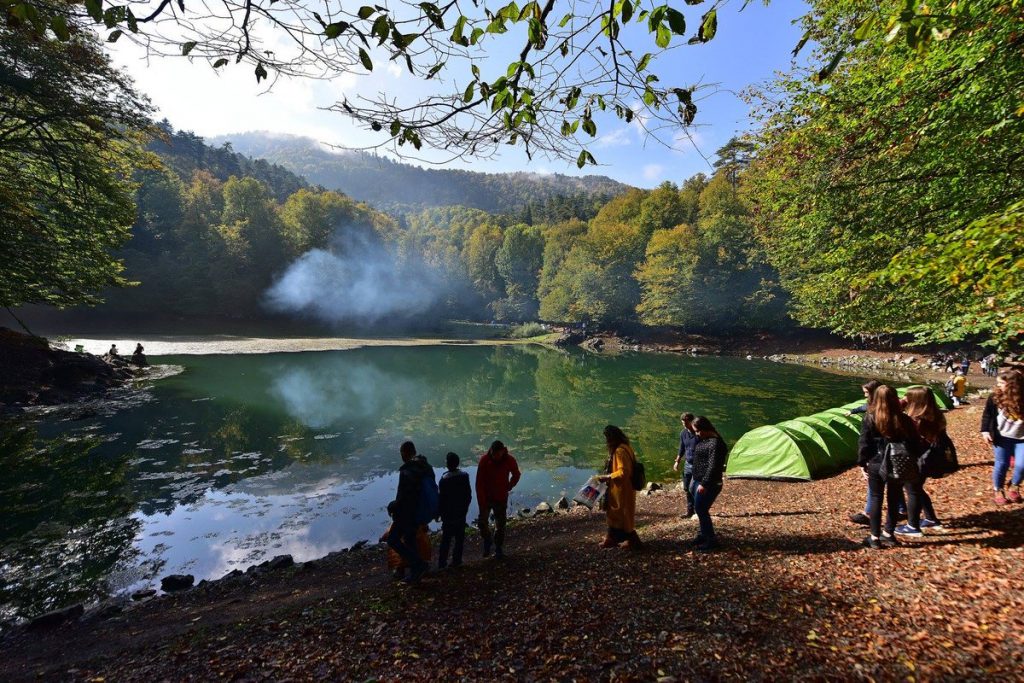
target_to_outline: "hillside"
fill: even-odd
[[[327,150],[311,138],[256,132],[249,132],[209,139],[211,145],[219,146],[227,142],[236,152],[278,164],[314,183],[385,210],[406,211],[438,206],[461,205],[493,213],[519,215],[529,206],[533,212],[544,212],[544,203],[553,198],[572,198],[593,208],[576,217],[588,218],[609,198],[629,190],[628,186],[603,176],[574,177],[556,174],[545,175],[525,172],[494,174],[460,170],[421,168],[364,152]]]

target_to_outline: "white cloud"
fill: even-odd
[[[600,137],[595,144],[596,147],[601,148],[615,147],[628,145],[634,142],[630,127],[617,127],[607,134]]]
[[[648,164],[643,167],[642,172],[645,179],[651,181],[657,180],[663,173],[665,169],[663,165],[659,164]]]
[[[386,66],[386,72],[396,79],[401,78],[403,71],[402,67],[395,61],[389,61]]]

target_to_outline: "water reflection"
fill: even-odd
[[[528,506],[574,491],[604,459],[600,429],[607,423],[621,424],[634,439],[652,478],[670,478],[681,410],[709,415],[729,441],[752,427],[845,402],[859,395],[858,380],[797,367],[730,359],[638,355],[607,357],[533,347],[388,347],[317,353],[157,358],[186,367],[185,372],[153,385],[154,399],[113,415],[67,422],[52,416],[33,424],[0,427],[0,464],[6,473],[0,488],[0,617],[27,615],[110,592],[148,586],[172,571],[210,579],[284,552],[306,560],[366,539],[375,540],[387,525],[384,507],[393,495],[398,443],[411,437],[437,467],[449,449],[458,452],[469,465],[494,437],[507,441],[525,472],[511,505]]]

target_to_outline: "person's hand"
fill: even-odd
[[[862,477],[865,481],[869,478],[868,471],[866,467],[863,467],[861,471],[862,471]]]
[[[699,484],[697,488],[697,492],[698,494],[702,494],[706,491],[703,485]]]
[[[679,470],[679,460],[680,459],[676,458],[673,465],[673,471],[678,472]]]
[[[600,482],[605,483],[609,481],[611,476],[607,475],[600,475],[598,476],[597,477],[597,481]]]
[[[992,436],[990,432],[982,432],[982,437],[989,446],[993,446],[993,440]]]

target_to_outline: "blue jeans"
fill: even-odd
[[[395,522],[387,539],[387,544],[399,554],[405,561],[413,572],[420,571],[428,565],[420,558],[417,551],[416,540],[417,524],[400,525]]]
[[[694,509],[699,521],[700,535],[704,540],[706,544],[714,544],[716,540],[715,534],[709,511],[722,489],[722,483],[705,485],[703,493],[698,493],[699,482],[691,481],[691,491],[694,501]]]
[[[454,545],[452,551],[452,566],[458,566],[462,564],[463,549],[465,536],[466,521],[464,517],[456,520],[442,520],[442,536],[439,547],[438,566],[442,568],[447,567],[450,547],[453,541]]]
[[[687,510],[688,512],[694,509],[694,501],[693,494],[691,490],[692,480],[692,464],[688,462],[684,466],[682,481],[683,482],[687,500]]]
[[[999,490],[1003,488],[1009,467],[1009,460],[1012,455],[1015,459],[1015,463],[1011,483],[1015,486],[1020,485],[1024,479],[1024,439],[1013,439],[1000,435],[996,435],[993,446],[995,461],[993,473],[993,488]]]

